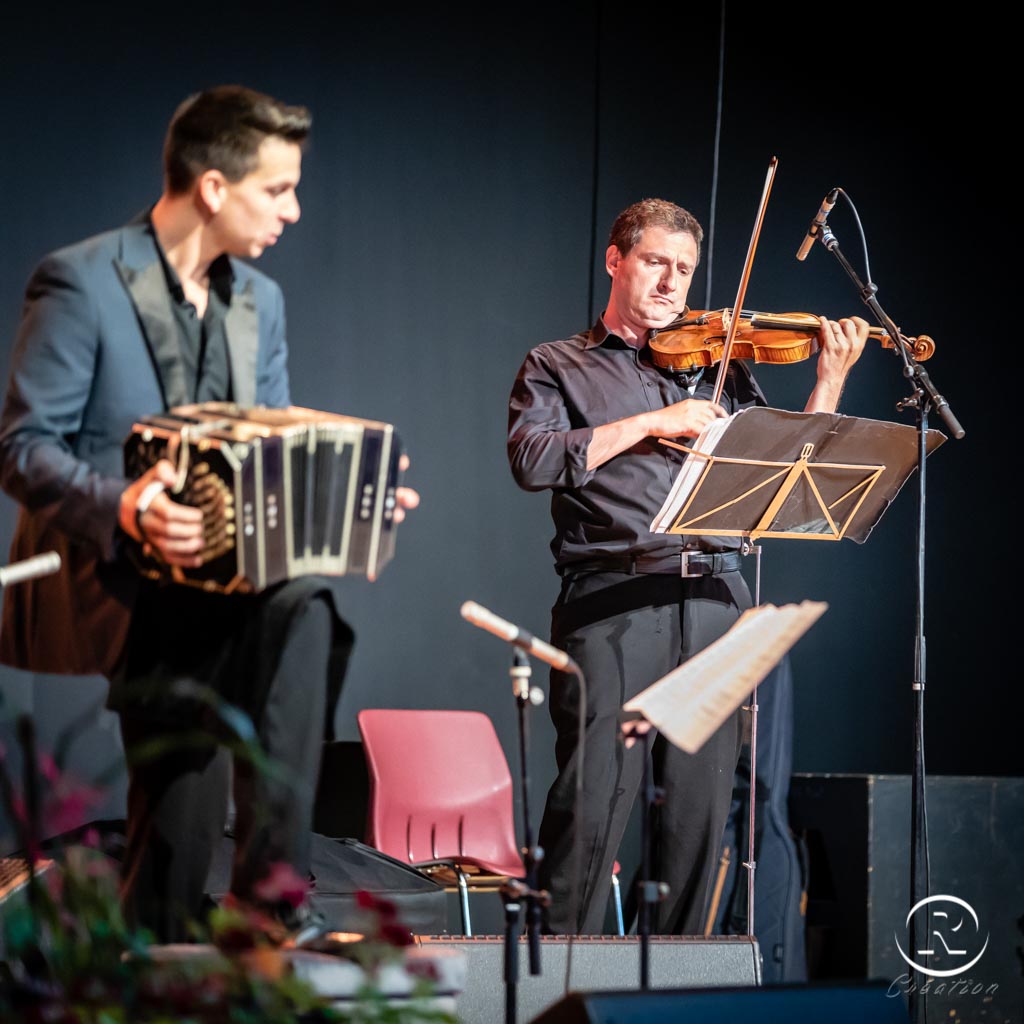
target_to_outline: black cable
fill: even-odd
[[[725,47],[725,0],[721,0],[720,34],[719,41],[719,69],[716,101],[715,134],[713,157],[710,206],[707,237],[706,276],[704,309],[711,309],[712,270],[714,245],[715,214],[717,199],[723,100]]]
[[[602,27],[601,12],[602,4],[598,3],[595,7],[595,17],[593,122],[592,182],[588,285],[587,324],[592,325],[595,321],[595,289],[598,209],[600,153],[601,71],[601,35]]]
[[[595,323],[595,290],[600,153],[602,18],[602,3],[595,5],[594,32],[593,150],[592,163],[591,223],[589,257],[587,325]],[[572,885],[572,901],[570,918],[579,927],[580,858],[579,839],[583,802],[583,771],[585,748],[586,699],[586,684],[581,672],[576,668],[580,691],[580,711],[578,729],[578,754],[576,784],[574,800],[576,827],[573,838]],[[570,985],[574,934],[569,934],[567,943],[564,990],[567,995]]]

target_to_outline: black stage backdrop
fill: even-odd
[[[638,197],[661,196],[692,208],[708,232],[691,306],[732,306],[770,159],[779,165],[747,291],[747,308],[871,317],[841,265],[820,245],[801,263],[794,254],[825,193],[839,185],[857,205],[879,302],[907,335],[932,335],[938,348],[925,367],[967,432],[927,460],[925,505],[926,756],[930,773],[1016,776],[1024,770],[1017,691],[1008,678],[1017,502],[1003,442],[1007,402],[1016,399],[1013,307],[1005,290],[1016,191],[1002,157],[1000,24],[983,8],[924,23],[877,3],[826,18],[795,8],[688,5],[525,4],[461,13],[390,4],[384,13],[226,3],[161,17],[115,6],[8,10],[0,34],[0,181],[3,187],[0,306],[4,370],[27,276],[45,251],[128,220],[159,194],[162,131],[177,102],[196,88],[235,80],[311,107],[316,121],[300,193],[304,217],[258,265],[282,283],[288,304],[293,399],[297,404],[394,422],[407,444],[423,506],[400,528],[396,557],[376,583],[346,581],[358,644],[337,719],[341,739],[357,739],[355,713],[364,706],[470,708],[491,714],[514,767],[518,740],[508,646],[460,618],[460,604],[471,599],[544,638],[557,585],[549,552],[548,498],[516,489],[505,458],[506,402],[515,372],[530,346],[582,329],[600,312],[608,288],[602,256],[613,215]],[[760,597],[767,603],[826,600],[829,609],[792,651],[796,696],[795,770],[807,772],[911,772],[920,495],[915,474],[865,544],[764,540]],[[103,682],[1,672],[5,733],[17,711],[32,711],[45,746],[103,702]],[[914,425],[899,359],[873,342],[851,377],[840,411]],[[117,730],[102,712],[71,746],[72,766],[87,779],[112,769],[111,811],[121,799]],[[814,361],[759,371],[773,406],[800,409],[813,381]],[[543,707],[531,714],[530,786],[536,816],[553,773],[552,733]],[[829,222],[861,279],[868,279],[857,221],[842,201]],[[16,508],[0,498],[0,551],[9,540]],[[546,689],[546,666],[537,662],[533,681]]]

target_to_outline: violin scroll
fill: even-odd
[[[909,347],[914,358],[918,361],[924,361],[930,358],[935,352],[935,344],[932,338],[926,335],[904,339]],[[895,348],[895,344],[887,333],[882,335],[882,347]]]

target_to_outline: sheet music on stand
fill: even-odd
[[[688,453],[663,505],[651,523],[651,532],[696,535],[795,538],[839,541],[845,537],[862,544],[917,466],[919,437],[915,427],[833,413],[799,413],[754,406],[713,422],[690,447],[663,439],[661,443]],[[947,439],[939,430],[927,431],[926,450],[929,455]]]
[[[675,479],[666,500],[651,525],[652,532],[666,532],[662,525],[671,521],[672,516],[681,508],[686,498],[697,486],[704,471],[707,457],[712,455],[717,444],[736,414],[732,416],[714,419],[702,432],[689,449],[682,445],[671,446],[697,453],[697,457],[686,459]]]
[[[766,604],[745,611],[727,633],[623,705],[623,711],[638,712],[674,745],[689,753],[695,753],[739,706],[828,607],[827,602],[806,601],[780,607]]]

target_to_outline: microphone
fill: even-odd
[[[805,237],[795,257],[799,261],[805,260],[810,250],[825,224],[828,215],[833,208],[837,200],[839,189],[834,187],[825,197],[819,210],[812,221]]]
[[[37,578],[43,576],[55,573],[61,568],[61,558],[57,552],[53,551],[34,556],[24,560],[12,563],[4,567],[0,567],[0,587]]]
[[[461,606],[461,615],[468,622],[486,630],[533,655],[558,670],[565,671],[579,672],[578,667],[566,653],[538,639],[528,632],[497,616],[475,602],[467,601]]]

